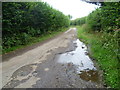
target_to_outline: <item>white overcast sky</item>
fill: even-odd
[[[54,8],[62,12],[66,15],[70,14],[73,18],[72,19],[80,18],[86,16],[91,12],[97,8],[99,6],[92,4],[91,4],[78,0],[41,0],[45,2],[46,2]]]

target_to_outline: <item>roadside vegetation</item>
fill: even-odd
[[[78,38],[79,38],[84,42],[89,45],[91,49],[90,54],[91,57],[95,59],[98,63],[101,69],[104,73],[103,77],[104,81],[107,86],[107,87],[116,88],[120,88],[120,82],[119,84],[120,78],[120,73],[119,75],[120,67],[119,68],[120,60],[120,54],[119,50],[120,36],[120,16],[119,11],[120,7],[120,3],[116,2],[116,3],[114,2],[110,3],[102,3],[102,6],[91,13],[86,17],[84,17],[84,21],[85,22],[81,24],[80,21],[82,21],[83,22],[83,18],[79,19],[81,18],[71,21],[71,25],[73,26],[77,25],[78,33]]]
[[[23,47],[31,43],[43,40],[43,38],[46,39],[52,36],[58,32],[62,31],[63,29],[69,27],[70,22],[69,18],[70,20],[69,16],[66,16],[61,12],[55,9],[54,9],[46,3],[42,2],[3,2],[2,5],[2,14],[3,12],[2,22],[3,26],[2,27],[2,53],[5,53],[14,50],[18,48]]]
[[[84,42],[89,45],[90,45],[91,49],[90,53],[91,57],[95,59],[98,63],[101,69],[103,70],[104,74],[104,82],[109,86],[113,88],[120,88],[120,83],[119,85],[120,77],[120,73],[119,75],[120,67],[119,68],[120,60],[120,55],[119,51],[120,51],[119,47],[120,39],[120,13],[119,11],[120,7],[120,3],[116,2],[105,2],[100,3],[101,5],[102,6],[91,13],[87,16],[82,18],[79,18],[70,22],[70,16],[66,16],[61,12],[55,9],[54,9],[46,3],[42,2],[3,2],[2,5],[2,15],[3,13],[2,20],[2,25],[3,23],[2,30],[2,47],[0,45],[0,49],[2,48],[2,52],[3,54],[26,46],[35,43],[42,41],[54,36],[63,31],[71,25],[72,26],[76,26],[78,30],[78,37]]]
[[[25,48],[25,47],[33,45],[37,43],[42,42],[49,39],[53,38],[58,35],[62,33],[63,32],[64,32],[70,28],[61,28],[60,30],[56,31],[52,31],[52,33],[50,33],[42,34],[41,36],[37,37],[31,37],[31,40],[25,44],[21,45],[14,46],[5,50],[3,50],[2,54],[4,54],[18,49]]]

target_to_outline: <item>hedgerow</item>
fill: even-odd
[[[42,2],[3,2],[2,5],[2,11],[3,15],[2,20],[3,27],[2,28],[2,43],[3,51],[14,46],[27,44],[31,39],[31,37],[39,37],[44,34],[51,33],[53,31],[60,30],[60,28],[67,27],[68,27],[70,22],[69,21],[69,17],[64,15],[63,13],[57,10],[52,8],[51,6],[46,3]]]

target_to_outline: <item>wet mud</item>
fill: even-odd
[[[81,71],[80,75],[79,73],[81,79],[88,81],[97,82],[99,82],[99,78],[98,71],[90,70],[86,71]]]
[[[86,48],[85,44],[78,39],[73,42],[75,45],[76,49],[73,51],[62,54],[58,56],[58,62],[61,63],[68,63],[68,66],[72,66],[70,65],[74,66],[75,70],[75,73],[81,76],[80,77],[80,78],[86,81],[89,81],[95,83],[100,83],[100,77],[97,69],[94,65],[93,61],[92,60],[88,55],[87,46]]]

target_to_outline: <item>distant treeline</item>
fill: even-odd
[[[51,33],[53,31],[59,30],[64,27],[68,27],[70,23],[69,18],[70,17],[66,16],[61,12],[55,9],[54,9],[46,3],[42,2],[3,2],[2,5],[2,9],[3,17],[2,21],[3,25],[2,34],[3,34],[2,41],[3,50],[15,46],[19,45],[23,45],[27,43],[31,40],[31,37],[36,37],[40,36],[44,34]]]
[[[81,17],[83,18],[78,18],[74,20],[71,20],[70,25],[82,25],[86,23],[86,17]]]
[[[91,13],[87,16],[85,17],[76,19],[71,21],[71,25],[79,25],[86,24],[92,29],[90,30],[96,31],[100,31],[113,32],[119,29],[120,29],[120,3],[118,2],[105,2],[107,3],[103,2],[105,3],[102,2],[102,6]]]

